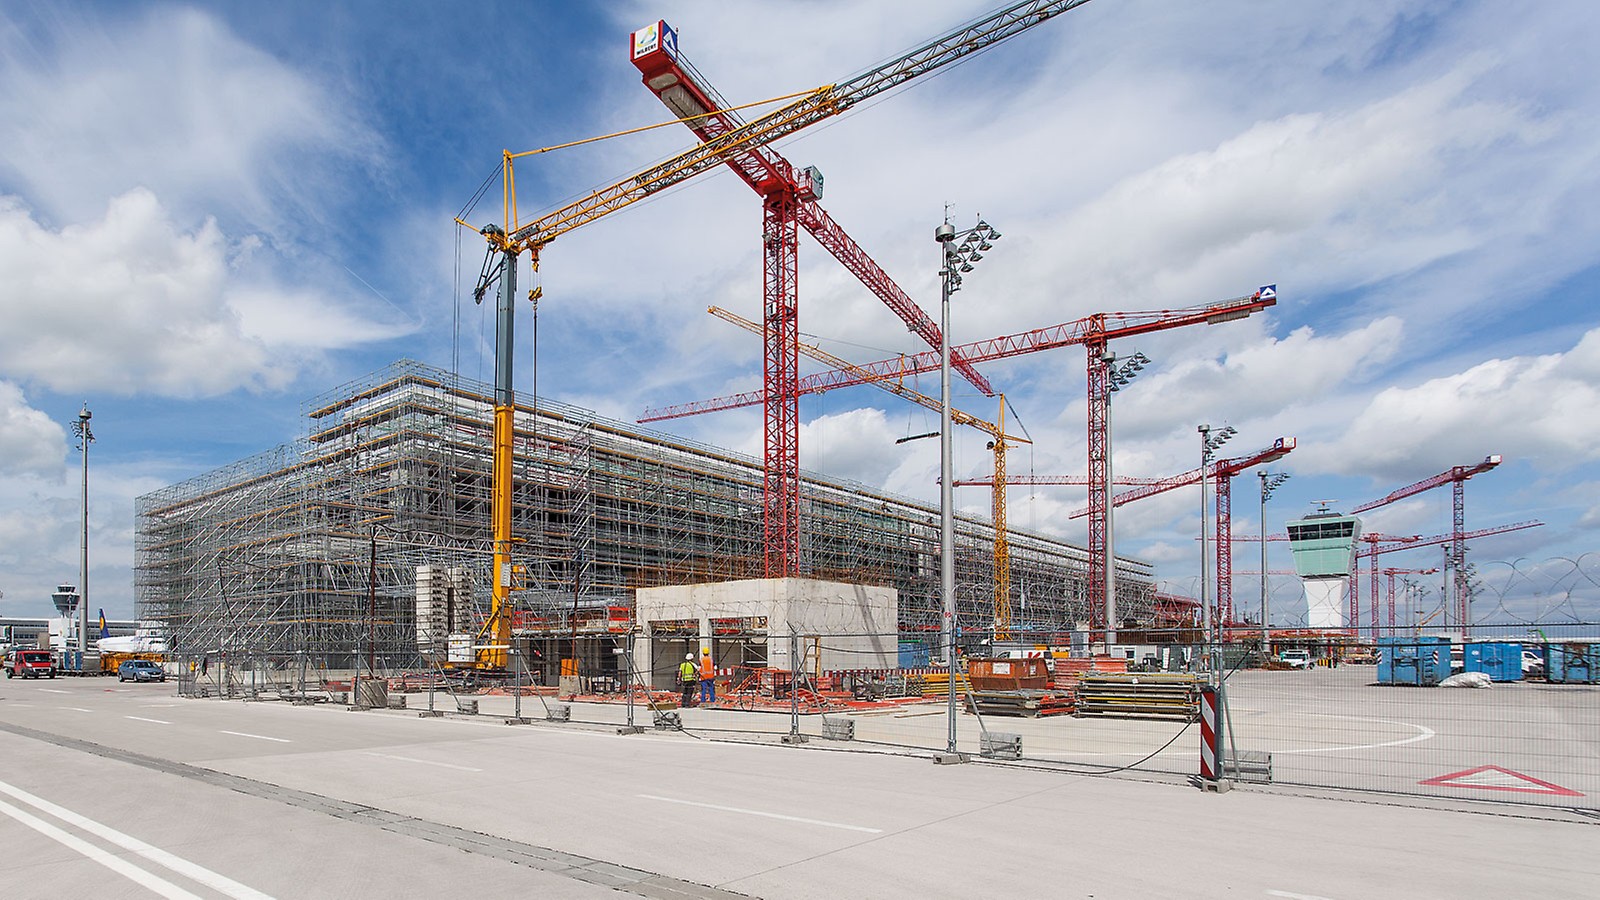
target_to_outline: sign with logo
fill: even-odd
[[[671,58],[676,58],[676,33],[663,19],[634,32],[632,36],[632,58],[636,60],[659,50],[663,51]]]

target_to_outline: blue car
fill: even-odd
[[[149,660],[129,660],[120,664],[118,668],[119,681],[124,682],[132,680],[136,682],[151,681],[165,681],[166,673],[159,664]]]

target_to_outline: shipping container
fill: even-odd
[[[1378,684],[1391,685],[1435,686],[1449,674],[1451,650],[1449,638],[1440,637],[1386,637],[1380,638],[1377,653]]]
[[[1522,644],[1515,642],[1468,642],[1463,649],[1464,672],[1481,672],[1490,676],[1491,680],[1497,682],[1510,682],[1522,680]]]
[[[1598,684],[1596,668],[1600,668],[1600,646],[1592,643],[1569,642],[1549,644],[1545,648],[1545,670],[1547,679],[1553,683]]]

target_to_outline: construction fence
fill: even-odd
[[[603,672],[575,666],[549,684],[517,658],[507,679],[474,682],[419,660],[378,659],[374,669],[278,669],[241,664],[188,671],[179,689],[191,694],[409,708],[432,714],[502,715],[509,721],[558,721],[610,728],[682,730],[711,739],[826,743],[830,748],[921,755],[956,753],[978,760],[1051,769],[1076,775],[1140,773],[1190,777],[1198,774],[1200,687],[1223,678],[1223,774],[1233,781],[1566,808],[1600,814],[1600,688],[1596,684],[1600,622],[1530,633],[1528,626],[1474,626],[1469,639],[1395,632],[1373,642],[1346,634],[1276,640],[1264,655],[1259,642],[1091,645],[1072,655],[998,659],[980,655],[987,644],[962,640],[975,653],[958,655],[952,704],[950,669],[919,640],[901,643],[906,665],[831,671],[818,664],[830,647],[856,647],[864,637],[900,641],[900,634],[773,634],[764,640],[801,664],[798,673],[753,663],[717,666],[709,687],[676,681],[682,654],[659,655],[652,671],[640,670],[627,640],[611,643],[616,666]],[[1071,654],[1069,633],[1056,651]]]

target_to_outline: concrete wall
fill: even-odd
[[[765,617],[768,638],[767,651],[769,666],[785,669],[792,668],[789,637],[791,629],[801,636],[802,665],[806,671],[843,669],[896,667],[898,660],[898,593],[892,588],[793,578],[789,579],[758,579],[640,589],[636,594],[637,617],[645,632],[635,644],[636,665],[643,671],[656,671],[658,684],[679,660],[652,660],[652,622],[698,620],[702,649],[710,643],[717,660],[723,657],[716,650],[710,619]]]

